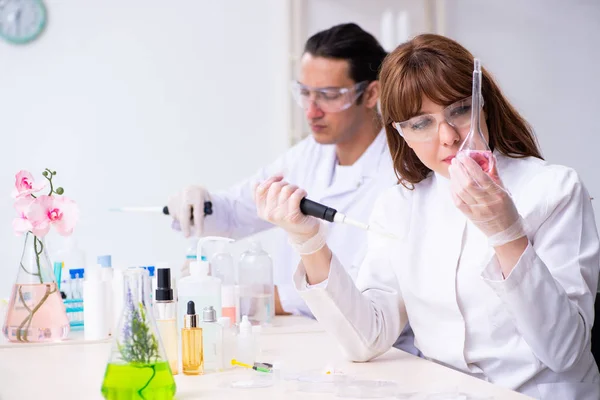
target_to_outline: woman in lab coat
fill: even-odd
[[[305,192],[276,176],[267,180],[254,190],[259,216],[284,228],[302,260],[295,274],[295,285],[320,323],[338,339],[352,361],[367,361],[386,352],[407,322],[414,328],[415,344],[426,357],[485,380],[542,399],[600,399],[600,375],[590,350],[590,331],[594,321],[593,309],[599,271],[599,241],[589,195],[575,170],[543,161],[530,127],[505,98],[488,73],[483,71],[483,97],[482,130],[493,151],[494,167],[486,174],[475,160],[456,154],[471,125],[461,123],[460,115],[470,114],[473,56],[458,43],[438,35],[421,35],[398,47],[384,62],[381,73],[381,107],[390,150],[401,183],[380,196],[372,212],[371,225],[394,235],[395,239],[372,233],[369,237],[367,254],[355,284],[325,242],[324,227],[316,220],[298,213],[298,205]]]

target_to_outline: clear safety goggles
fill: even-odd
[[[452,104],[439,113],[418,115],[404,122],[393,122],[392,125],[406,141],[423,142],[432,140],[437,137],[440,123],[445,122],[460,132],[466,132],[470,129],[472,101],[471,96]]]
[[[297,82],[292,82],[291,87],[292,94],[298,105],[304,109],[308,109],[313,102],[316,107],[324,112],[329,113],[339,112],[348,109],[358,98],[364,91],[368,85],[369,81],[364,81],[356,84],[351,87],[333,88],[316,88],[307,86]]]

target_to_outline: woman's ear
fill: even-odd
[[[363,93],[363,101],[366,107],[370,109],[377,107],[380,93],[380,86],[379,81],[371,81]]]

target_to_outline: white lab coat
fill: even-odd
[[[219,235],[239,239],[272,228],[273,225],[260,219],[257,214],[252,192],[253,182],[260,182],[277,173],[284,173],[285,180],[306,190],[310,199],[334,208],[352,218],[366,222],[370,215],[377,196],[397,183],[384,131],[381,131],[362,156],[354,163],[349,174],[344,174],[343,179],[332,182],[337,162],[334,145],[320,145],[312,137],[308,137],[286,152],[273,163],[258,171],[254,176],[223,192],[210,194],[214,214],[205,218],[204,235]],[[274,277],[283,307],[287,311],[296,314],[310,314],[310,310],[294,289],[292,277],[300,258],[292,249],[288,242],[287,234],[281,228],[275,239],[278,243],[271,243],[269,247],[280,249],[271,255],[274,261]],[[329,223],[327,236],[330,247],[339,254],[339,259],[352,277],[356,277],[358,269],[366,252],[366,233],[354,227]]]
[[[307,285],[305,272],[301,263],[295,274],[295,284],[317,319],[338,339],[348,356],[355,361],[367,361],[387,351],[408,320],[415,334],[415,343],[425,357],[496,384],[542,399],[600,400],[600,375],[590,350],[590,331],[594,321],[594,303],[599,271],[599,240],[589,195],[574,170],[532,158],[518,159],[497,156],[500,174],[526,224],[529,245],[507,279],[503,279],[492,248],[488,246],[486,238],[452,203],[447,179],[435,174],[416,185],[414,192],[398,186],[385,192],[375,204],[371,222],[396,235],[400,239],[390,240],[370,234],[368,252],[355,284],[341,266],[337,251],[333,257],[328,280],[314,286]]]

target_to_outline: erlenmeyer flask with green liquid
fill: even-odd
[[[459,153],[466,154],[478,163],[482,170],[488,173],[492,170],[494,163],[494,158],[481,129],[481,113],[483,106],[483,99],[481,91],[482,79],[481,63],[479,59],[474,59],[473,83],[472,88],[472,97],[471,118],[470,131],[459,149]]]
[[[140,267],[126,270],[124,277],[124,307],[115,336],[110,358],[106,370],[101,390],[105,399],[114,400],[126,399],[131,400],[137,399],[144,400],[173,400],[176,390],[176,385],[163,346],[159,337],[156,322],[150,308],[150,288],[148,272]]]

